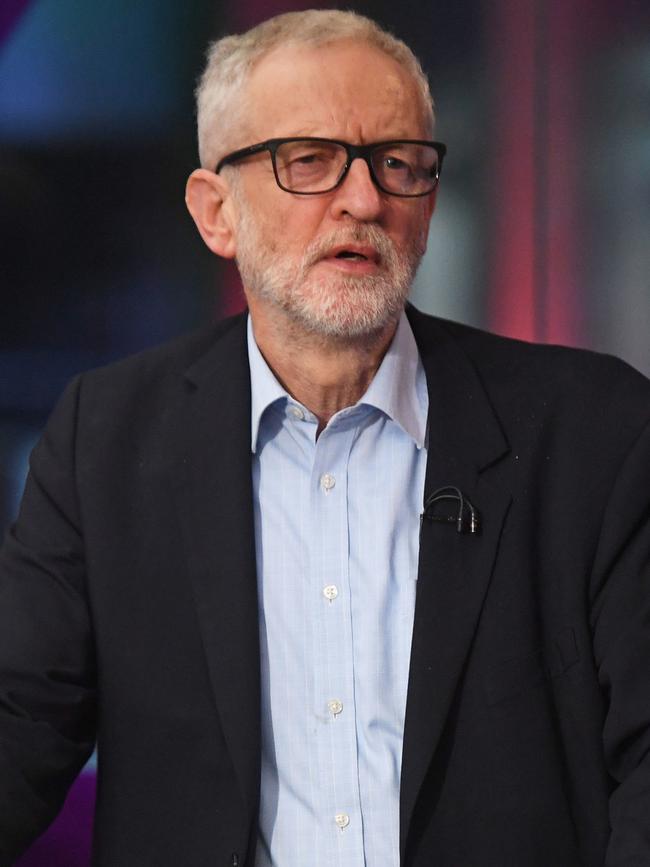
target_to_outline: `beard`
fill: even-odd
[[[237,264],[245,289],[258,299],[281,311],[301,330],[330,339],[348,340],[374,334],[397,321],[403,309],[425,247],[426,222],[406,248],[400,249],[383,230],[370,223],[351,223],[312,241],[299,259],[289,257],[270,242],[248,204],[239,197],[240,217],[237,238]],[[350,243],[371,245],[378,255],[380,273],[369,275],[349,275],[342,273],[315,273],[312,268],[334,248]]]

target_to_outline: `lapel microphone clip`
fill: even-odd
[[[438,489],[428,496],[424,503],[424,510],[421,516],[421,525],[425,518],[435,522],[455,524],[458,533],[478,534],[480,527],[479,514],[468,498],[456,486],[446,486]],[[451,503],[455,504],[454,509],[449,508]]]

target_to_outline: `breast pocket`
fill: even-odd
[[[494,705],[515,698],[532,689],[538,688],[547,682],[561,677],[570,669],[577,664],[580,658],[579,650],[574,628],[568,627],[558,633],[547,648],[539,648],[504,661],[493,667],[486,675],[484,685],[486,698],[489,705]]]

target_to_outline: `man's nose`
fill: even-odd
[[[338,218],[347,215],[361,221],[376,221],[383,211],[385,206],[384,196],[373,181],[367,163],[361,158],[356,158],[352,162],[346,176],[341,185],[337,188],[332,204],[334,215]]]

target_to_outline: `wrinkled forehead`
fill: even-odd
[[[247,135],[259,140],[276,136],[299,135],[317,135],[346,138],[352,135],[355,140],[402,137],[425,137],[427,126],[421,92],[409,71],[395,59],[379,49],[366,43],[351,40],[319,45],[286,45],[275,49],[262,57],[252,69],[242,91],[243,117]]]

